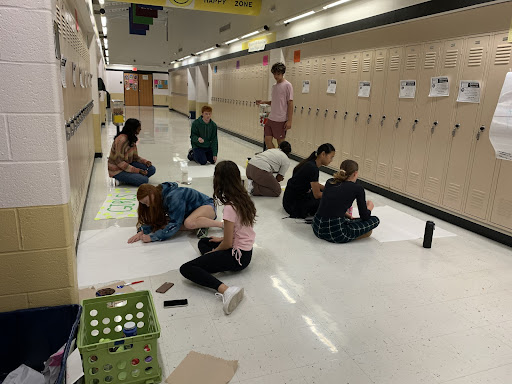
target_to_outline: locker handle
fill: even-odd
[[[452,131],[452,137],[454,137],[457,131],[460,127],[460,124],[456,124],[453,130]]]
[[[334,118],[336,118],[338,112],[336,109],[334,112]]]
[[[396,128],[398,128],[399,124],[402,119],[403,118],[399,117],[398,116],[397,121],[395,125]]]
[[[431,129],[431,134],[433,134],[436,126],[438,125],[438,121],[434,121],[432,126]]]
[[[385,117],[387,116],[383,115],[381,120],[380,125],[383,126],[384,122],[384,120],[387,118]]]
[[[294,106],[294,114],[296,112],[297,108],[297,106]]]
[[[327,117],[328,113],[328,109],[326,109],[324,115],[324,117]]]
[[[412,127],[412,130],[415,131],[416,125],[417,125],[419,121],[420,120],[416,119],[415,118],[414,123]]]
[[[344,116],[345,121],[348,115],[348,111],[346,111],[344,115]]]
[[[304,109],[304,107],[301,107],[301,115],[303,113]]]
[[[357,111],[355,119],[356,123],[358,120],[359,114]]]
[[[369,124],[372,117],[372,114],[370,114],[368,115],[367,124]]]
[[[319,112],[320,109],[318,108],[316,108],[316,116],[318,116]]]
[[[481,135],[481,132],[482,134],[485,130],[485,126],[481,126],[479,129],[479,132],[477,134],[476,139],[479,140]]]
[[[309,107],[308,111],[308,115],[309,115],[311,111],[311,107]]]

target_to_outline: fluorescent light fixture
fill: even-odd
[[[258,31],[255,31],[245,35],[240,38],[243,39],[244,39],[255,35],[259,33],[260,33],[259,29]]]
[[[282,22],[285,24],[287,24],[289,23],[306,17],[311,15],[315,13],[315,11],[311,10],[313,11],[310,11],[292,18],[288,19]]]
[[[195,53],[195,55],[200,55],[205,52],[204,50],[202,51],[198,51],[200,52]]]
[[[107,36],[107,27],[106,26],[102,28],[103,34],[105,36]]]
[[[191,55],[189,55],[184,57],[180,60],[185,60],[191,57]]]
[[[106,56],[110,55],[108,53],[108,49],[105,49],[105,56]]]
[[[107,50],[108,48],[108,40],[106,39],[104,39],[104,45]]]
[[[209,48],[204,50],[204,52],[208,52],[215,49],[217,47],[211,47]]]
[[[228,45],[239,40],[239,38],[235,38],[235,39],[230,40],[224,43],[226,45]]]
[[[99,4],[102,5],[104,5],[105,1],[106,0],[99,0]]]
[[[101,16],[101,21],[102,27],[106,27],[107,23],[107,20],[105,16]]]
[[[170,63],[171,64],[175,64],[176,62],[176,60],[175,60]]]
[[[335,2],[334,2],[323,7],[324,10],[328,9],[347,2],[351,0],[340,0]]]

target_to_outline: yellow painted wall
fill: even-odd
[[[169,102],[168,101],[168,95],[154,95],[153,98],[153,104],[156,106],[167,106]]]
[[[111,99],[112,100],[120,100],[124,101],[124,93],[110,93]]]

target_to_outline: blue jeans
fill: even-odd
[[[194,157],[194,161],[202,165],[205,165],[208,161],[212,164],[216,163],[215,162],[213,158],[213,152],[211,148],[195,148],[193,149]]]
[[[113,177],[121,183],[137,186],[148,183],[151,176],[155,174],[156,169],[152,164],[149,168],[144,164],[137,162],[132,162],[130,165],[137,168],[145,170],[148,172],[146,176],[139,173],[132,173],[123,171]]]

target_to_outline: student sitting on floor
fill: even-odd
[[[128,240],[128,244],[142,240],[143,242],[162,241],[170,238],[181,229],[189,230],[198,229],[197,237],[206,237],[209,227],[223,227],[222,222],[216,221],[216,212],[213,199],[191,188],[180,187],[174,182],[166,182],[157,186],[146,184],[140,186],[137,192],[137,198],[139,202],[138,213],[138,232]]]
[[[305,218],[315,214],[319,206],[324,186],[319,183],[319,170],[320,166],[326,166],[330,164],[335,154],[335,148],[329,143],[323,144],[307,158],[298,164],[293,171],[293,176],[288,181],[283,198],[283,206],[286,212],[293,218]]]
[[[281,187],[280,182],[283,181],[290,164],[288,157],[291,152],[291,145],[286,141],[279,143],[279,149],[272,148],[258,154],[249,161],[246,171],[249,184],[248,192],[255,196],[263,196],[278,197],[281,193]],[[273,173],[277,173],[275,178]]]
[[[246,268],[251,261],[253,245],[255,240],[255,233],[253,229],[256,215],[256,210],[255,206],[243,185],[238,167],[233,161],[222,161],[215,167],[214,182],[214,198],[224,205],[223,219],[224,223],[224,237],[218,237],[204,238],[200,240],[198,245],[201,256],[181,266],[180,271],[184,277],[200,285],[216,290],[223,299],[223,309],[226,314],[230,314],[243,298],[244,289],[236,286],[228,286],[210,274],[226,271],[240,271]]]
[[[139,120],[130,117],[125,123],[122,130],[114,139],[108,160],[108,168],[109,176],[123,183],[131,185],[138,186],[149,182],[149,177],[155,174],[156,170],[150,161],[143,158],[138,155],[137,147],[136,143],[138,139],[137,137],[141,130],[141,124]]]
[[[190,136],[192,148],[189,152],[188,158],[191,162],[193,160],[202,165],[204,165],[208,162],[215,164],[217,160],[218,148],[217,125],[211,118],[212,114],[212,109],[209,105],[202,106],[202,115],[192,123],[191,132]]]
[[[352,160],[346,160],[341,163],[340,170],[330,179],[326,182],[319,208],[313,220],[313,231],[317,237],[335,243],[345,243],[354,240],[370,236],[373,229],[379,225],[379,218],[370,215],[375,205],[370,201],[366,201],[364,188],[356,182],[358,175],[358,163]],[[351,219],[351,215],[347,211],[355,199],[357,202],[360,218],[355,219]]]

